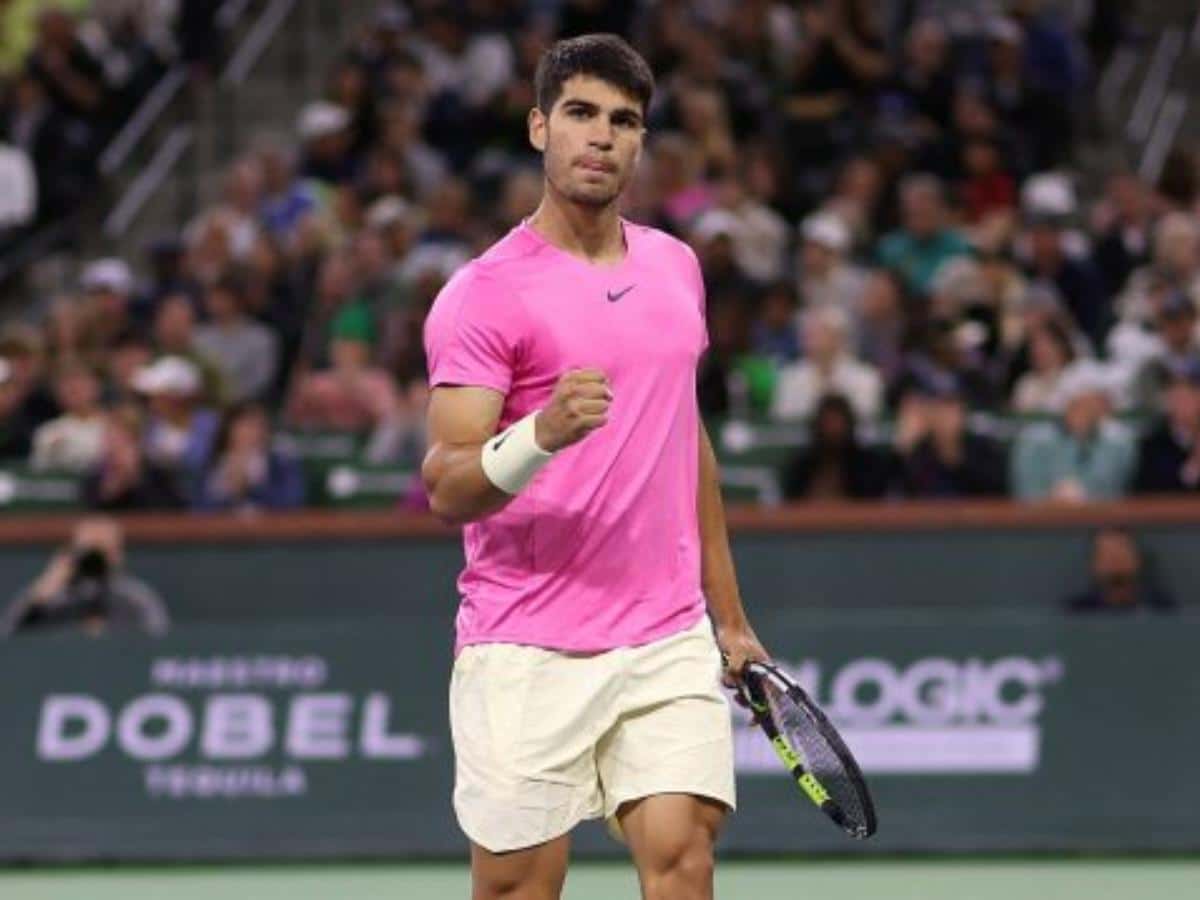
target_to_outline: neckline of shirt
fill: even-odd
[[[633,249],[629,224],[623,217],[618,217],[625,247],[625,254],[619,261],[607,264],[594,263],[564,249],[551,241],[530,225],[528,218],[522,218],[519,228],[531,239],[540,245],[548,248],[556,254],[577,264],[589,272],[601,276],[608,276],[622,272],[631,264]]]

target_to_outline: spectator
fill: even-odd
[[[886,384],[894,383],[902,370],[905,345],[911,326],[910,304],[902,277],[891,271],[880,269],[870,273],[866,280],[858,306],[859,319],[858,328],[857,354],[863,361],[877,369]]]
[[[950,57],[948,36],[943,25],[937,19],[921,19],[911,26],[905,38],[903,62],[897,69],[893,83],[887,90],[887,94],[898,102],[905,113],[914,118],[918,133],[924,141],[936,141],[951,124],[954,89],[954,75]]]
[[[751,325],[746,307],[735,295],[710,294],[708,317],[710,343],[708,351],[703,357],[697,380],[698,401],[702,416],[733,416],[741,419],[763,416],[770,409],[776,382],[776,370],[769,358],[753,351],[750,335]]]
[[[47,567],[33,583],[22,590],[0,617],[0,635],[10,636],[17,632],[49,630],[73,630],[93,637],[134,632],[160,637],[168,630],[169,620],[165,605],[156,591],[142,580],[128,573],[125,567],[124,535],[119,524],[110,518],[90,517],[80,521],[75,527],[69,544],[56,552]]]
[[[187,361],[199,374],[201,381],[200,391],[205,403],[216,406],[223,406],[230,394],[230,387],[220,366],[196,344],[196,316],[192,302],[186,295],[174,294],[164,298],[157,309],[153,331],[155,350],[159,356],[180,358]]]
[[[450,170],[444,156],[423,139],[418,109],[412,104],[397,100],[388,103],[380,111],[380,149],[389,161],[394,162],[401,177],[405,194],[414,195],[424,202],[428,201],[434,188],[445,180]]]
[[[23,324],[13,323],[0,330],[0,358],[7,362],[8,368],[7,378],[11,379],[15,395],[14,399],[20,410],[19,419],[33,429],[58,415],[60,410],[46,383],[46,356],[44,342],[38,329]]]
[[[1152,212],[1149,191],[1136,175],[1121,171],[1108,179],[1106,196],[1095,212],[1092,229],[1096,237],[1092,259],[1104,279],[1109,296],[1119,296],[1132,273],[1149,262],[1152,237]]]
[[[1116,303],[1122,323],[1137,325],[1151,320],[1157,305],[1155,300],[1171,289],[1181,290],[1194,298],[1200,295],[1200,226],[1191,215],[1175,212],[1162,217],[1154,231],[1153,262],[1136,269],[1130,277],[1124,291]]]
[[[1055,322],[1049,322],[1029,333],[1029,353],[1031,369],[1018,380],[1013,392],[1011,405],[1014,412],[1025,414],[1042,414],[1058,412],[1059,394],[1064,375],[1075,359],[1075,351],[1069,335],[1061,325]]]
[[[678,133],[668,132],[657,137],[650,146],[655,184],[653,190],[657,197],[659,212],[655,217],[675,232],[683,231],[698,220],[700,215],[715,204],[716,192],[703,167],[701,156],[697,148]],[[737,227],[735,223],[727,227],[728,236],[732,236]],[[720,221],[733,222],[733,216],[726,216]],[[715,233],[711,226],[705,232]]]
[[[853,408],[843,395],[827,394],[819,402],[812,422],[809,446],[798,451],[787,464],[784,475],[784,495],[788,500],[867,499],[881,497],[887,482],[887,463],[880,455],[860,442]]]
[[[0,101],[0,139],[25,155],[27,165],[20,167],[27,178],[32,175],[32,184],[24,184],[24,194],[32,212],[42,221],[63,210],[67,202],[79,196],[77,171],[73,172],[83,148],[77,145],[86,139],[88,133],[64,117],[51,101],[39,81],[32,74],[24,73],[15,80],[5,101]],[[20,180],[5,183],[9,192],[22,184]]]
[[[779,368],[798,359],[800,355],[796,292],[790,283],[781,281],[771,286],[763,293],[760,312],[752,328],[752,346],[756,354],[771,360]]]
[[[894,443],[897,465],[894,479],[899,490],[906,496],[918,498],[951,498],[1001,496],[1005,493],[1005,457],[993,439],[967,430],[967,411],[962,385],[951,375],[931,372],[926,378],[913,381],[901,400],[897,421]]]
[[[1082,360],[1075,364],[1064,377],[1060,392],[1065,408],[1059,423],[1027,425],[1019,434],[1012,455],[1012,477],[1015,496],[1026,501],[1047,500],[1070,503],[1118,499],[1124,495],[1134,473],[1137,451],[1129,431],[1110,419],[1111,397],[1107,376],[1098,364]]]
[[[0,358],[0,459],[26,458],[29,454],[37,424],[31,421],[24,403],[24,391],[14,378],[11,364],[5,358]]]
[[[63,10],[51,7],[42,11],[38,18],[36,43],[26,63],[27,69],[45,90],[56,107],[73,116],[83,119],[102,117],[106,103],[109,98],[102,64],[78,36],[75,20]]]
[[[62,295],[53,299],[42,325],[42,333],[47,358],[58,362],[73,361],[82,361],[95,368],[103,365],[105,358],[96,340],[95,329],[87,316],[87,310],[77,298],[69,295]]]
[[[861,421],[872,422],[880,415],[882,400],[882,383],[877,371],[851,355],[848,342],[848,321],[845,312],[836,308],[822,307],[806,313],[803,320],[804,360],[785,367],[780,373],[771,410],[774,419],[808,419],[815,412],[821,397],[829,392],[844,395]]]
[[[150,365],[154,358],[154,350],[147,337],[137,332],[129,332],[117,341],[106,358],[105,373],[107,380],[107,395],[108,405],[135,404],[141,400],[134,383],[139,372]]]
[[[287,416],[288,422],[300,428],[369,433],[375,429],[392,424],[397,417],[400,404],[395,385],[388,373],[370,365],[370,348],[368,342],[355,334],[334,335],[330,348],[331,369],[302,375],[294,389]]]
[[[734,258],[741,272],[757,285],[764,285],[782,277],[785,252],[788,240],[788,226],[783,218],[766,205],[753,199],[748,193],[739,177],[730,174],[716,183],[716,207],[701,215],[696,224],[697,230],[705,231],[705,218],[726,216],[733,245]]]
[[[806,163],[823,162],[833,158],[848,136],[839,129],[853,112],[859,98],[882,85],[890,70],[872,7],[862,0],[834,0],[830,3],[804,3],[800,10],[802,34],[800,46],[792,70],[792,81],[783,107],[788,121],[787,144],[799,160]]]
[[[747,305],[757,289],[737,263],[736,248],[738,221],[725,210],[714,210],[699,217],[688,238],[697,255],[701,268],[708,296],[733,298]]]
[[[203,509],[248,511],[290,509],[302,505],[304,497],[304,477],[299,462],[283,449],[272,445],[269,420],[265,410],[256,404],[244,404],[233,408],[227,413],[216,446],[213,465],[204,480],[198,499],[198,506]]]
[[[357,173],[357,161],[353,154],[353,137],[350,129],[352,117],[344,108],[328,101],[314,101],[302,110],[297,126],[298,134],[304,145],[304,158],[300,167],[301,175],[329,184],[339,184],[351,181]]]
[[[1155,343],[1152,348],[1148,347],[1149,358],[1141,365],[1132,388],[1133,405],[1139,408],[1150,408],[1157,402],[1171,370],[1186,367],[1200,358],[1200,331],[1197,324],[1198,315],[1195,301],[1182,291],[1173,289],[1160,298],[1157,305]]]
[[[133,382],[134,387],[147,397],[150,413],[145,429],[144,442],[146,453],[150,461],[174,473],[190,496],[198,489],[200,479],[208,468],[220,422],[219,415],[201,404],[202,386],[199,370],[186,358],[177,356],[163,356],[137,374]]]
[[[832,214],[822,213],[807,218],[801,225],[801,246],[799,262],[798,292],[804,309],[828,306],[841,309],[850,317],[856,316],[864,282],[864,274],[847,259],[850,243],[850,234],[843,222]]]
[[[1193,359],[1169,368],[1169,378],[1161,394],[1164,419],[1154,430],[1143,438],[1139,447],[1134,492],[1145,494],[1185,494],[1200,489],[1200,360]]]
[[[940,315],[919,325],[912,338],[912,349],[905,355],[901,373],[892,386],[893,401],[899,398],[913,385],[945,380],[953,381],[970,409],[992,409],[997,406],[998,390],[982,352],[986,339],[985,331],[979,323],[948,316]]]
[[[1092,539],[1091,554],[1091,584],[1088,589],[1067,599],[1066,608],[1069,613],[1125,614],[1170,612],[1176,608],[1174,600],[1160,589],[1149,575],[1144,557],[1131,535],[1120,528],[1107,528],[1098,532]]]
[[[1013,176],[1005,169],[1001,148],[995,139],[974,138],[964,144],[962,167],[966,175],[960,185],[967,222],[973,225],[979,225],[999,217],[1005,219],[1010,218],[1016,206],[1016,185]]]
[[[1062,215],[1048,212],[1036,212],[1030,215],[1028,230],[1031,257],[1027,273],[1030,278],[1053,286],[1064,302],[1066,308],[1083,331],[1097,346],[1101,345],[1112,323],[1111,298],[1107,295],[1102,278],[1086,257],[1076,257],[1069,252]]]
[[[56,399],[62,415],[40,426],[34,434],[33,443],[32,465],[34,469],[71,471],[81,473],[94,467],[99,461],[103,447],[104,416],[100,401],[100,383],[95,373],[82,362],[68,361],[61,365],[54,378]]]
[[[880,228],[885,200],[884,170],[877,160],[868,156],[857,156],[849,160],[841,170],[834,185],[832,193],[822,207],[822,211],[837,216],[849,228],[852,238],[851,243],[854,248],[863,249],[873,245],[874,239]]]
[[[200,287],[185,269],[186,256],[184,242],[176,235],[162,235],[152,240],[146,247],[146,257],[151,276],[139,287],[134,304],[135,316],[138,321],[149,321],[153,311],[165,297],[175,294],[184,294],[190,296],[198,293]]]
[[[109,413],[106,419],[102,455],[99,464],[86,474],[83,480],[81,492],[87,506],[92,509],[115,511],[147,511],[181,509],[184,505],[184,497],[173,472],[146,458],[142,448],[142,424],[140,415],[135,408],[123,407]]]
[[[196,328],[194,346],[198,352],[215,363],[221,372],[223,382],[229,386],[229,399],[234,402],[263,398],[274,382],[279,360],[279,339],[275,332],[247,316],[245,307],[246,301],[243,282],[234,276],[226,276],[210,287],[206,294],[206,307],[209,317],[208,324]]]
[[[965,240],[948,222],[942,183],[934,175],[915,175],[905,179],[900,188],[903,222],[901,230],[888,235],[879,244],[879,260],[882,265],[901,273],[910,289],[919,294],[928,294],[938,269],[949,260],[967,253],[969,248]]]
[[[264,201],[260,213],[260,220],[269,233],[285,242],[293,235],[305,217],[311,214],[319,202],[311,184],[297,178],[295,151],[284,142],[265,135],[257,140],[255,150],[263,178]]]
[[[117,258],[105,258],[92,261],[84,269],[79,283],[86,296],[86,318],[100,347],[110,349],[119,338],[141,324],[135,321],[132,300],[134,281],[130,268],[124,261]]]

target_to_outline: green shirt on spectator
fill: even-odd
[[[928,294],[938,269],[947,261],[970,252],[970,245],[957,230],[946,228],[927,238],[918,238],[904,231],[893,232],[882,239],[879,249],[879,260],[881,265],[902,275],[909,287],[920,294]]]

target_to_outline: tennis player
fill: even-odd
[[[612,35],[589,35],[559,42],[546,52],[536,74],[537,107],[528,114],[529,140],[544,156],[544,198],[535,213],[453,277],[436,300],[424,327],[432,390],[428,414],[430,445],[422,473],[436,515],[464,525],[466,566],[462,574],[449,711],[456,757],[455,811],[471,843],[474,898],[559,898],[567,867],[569,833],[580,820],[603,817],[631,849],[645,898],[679,900],[712,897],[713,841],[735,798],[730,716],[721,688],[721,648],[728,658],[727,682],[750,660],[767,658],[743,611],[729,549],[714,454],[697,412],[695,368],[707,343],[702,276],[692,250],[670,235],[622,220],[617,205],[642,152],[653,79],[647,64],[627,43]]]

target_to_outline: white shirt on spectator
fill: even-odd
[[[860,422],[872,421],[878,417],[881,409],[883,393],[882,379],[875,368],[854,358],[849,354],[843,354],[834,363],[826,376],[812,361],[805,360],[786,366],[781,370],[774,394],[771,413],[773,418],[780,420],[808,419],[814,412],[821,398],[826,394],[835,393],[844,396],[850,404]]]
[[[102,455],[104,422],[100,415],[86,417],[65,415],[43,424],[35,431],[33,441],[32,468],[39,470],[59,470],[77,472],[84,472],[98,463]]]
[[[433,42],[418,39],[412,49],[421,60],[432,95],[444,89],[455,93],[469,106],[475,108],[483,105],[502,90],[512,78],[514,66],[512,49],[506,37],[495,33],[484,33],[470,37],[464,51],[457,55],[452,55]]]
[[[860,299],[866,283],[865,272],[850,263],[839,263],[823,278],[810,274],[802,274],[797,283],[798,294],[801,300],[801,307],[808,308],[823,306],[831,306],[844,310],[850,318],[852,325],[857,319]]]
[[[12,145],[0,143],[0,228],[23,226],[31,221],[37,209],[37,185],[35,172],[29,157],[24,151]]]

